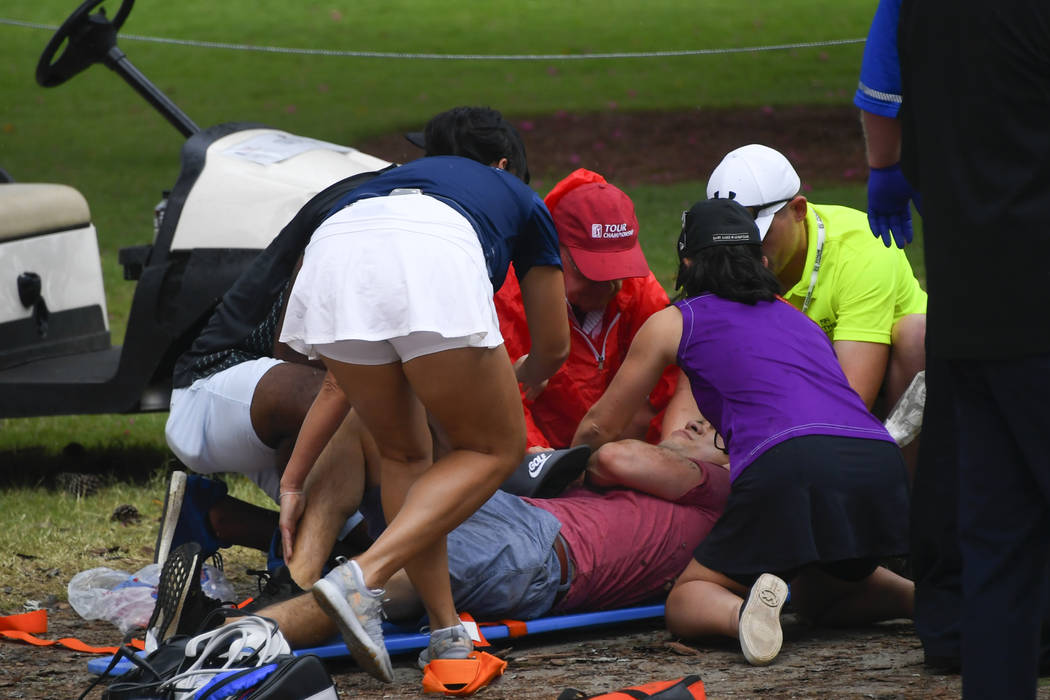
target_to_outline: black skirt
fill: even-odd
[[[802,567],[817,565],[839,579],[859,580],[872,572],[881,558],[905,554],[908,550],[908,486],[906,469],[898,446],[888,441],[818,435],[797,437],[770,448],[745,469],[732,484],[725,511],[693,554],[698,563],[748,585],[761,573],[770,572],[790,581]]]

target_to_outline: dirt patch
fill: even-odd
[[[804,183],[838,181],[865,182],[867,174],[862,135],[856,109],[850,106],[792,106],[729,110],[693,110],[663,114],[608,111],[594,114],[560,113],[544,117],[511,119],[523,135],[536,189],[543,194],[559,179],[580,166],[600,172],[611,182],[625,186],[706,180],[713,168],[729,150],[750,143],[761,143],[780,150],[792,161]],[[419,157],[420,152],[396,132],[361,143],[359,149],[394,162],[403,162]]]

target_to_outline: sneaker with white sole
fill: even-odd
[[[166,696],[178,700],[187,700],[200,697],[212,697],[211,692],[197,692],[215,684],[218,679],[236,676],[242,677],[240,692],[250,687],[255,680],[244,676],[251,670],[257,670],[261,675],[266,672],[265,667],[291,654],[290,647],[274,621],[256,616],[248,616],[231,621],[213,630],[199,634],[186,642],[184,654],[187,661],[194,660],[166,681],[160,689],[171,692]],[[233,697],[233,694],[217,694],[213,697]]]
[[[359,666],[371,675],[386,682],[393,681],[392,665],[384,642],[382,627],[382,589],[373,590],[366,587],[360,567],[354,560],[341,560],[340,564],[312,587],[313,596],[321,607],[337,624],[348,649]]]
[[[760,666],[770,664],[779,653],[783,642],[783,635],[780,623],[780,613],[788,595],[788,585],[776,575],[766,573],[759,576],[741,607],[739,621],[739,640],[744,656],[751,665]]]
[[[154,562],[162,566],[170,552],[188,541],[197,542],[201,547],[203,558],[212,557],[221,547],[228,547],[229,543],[221,541],[212,531],[207,519],[210,509],[225,498],[228,492],[226,484],[216,479],[210,479],[198,474],[188,474],[182,471],[175,471],[171,475],[162,510],[161,522],[155,545]]]
[[[431,631],[428,647],[422,650],[418,657],[418,666],[423,670],[432,659],[466,659],[474,649],[470,635],[461,623],[455,626]]]
[[[162,569],[158,582],[156,603],[146,628],[146,651],[151,651],[174,635],[195,633],[212,611],[222,606],[219,602],[207,597],[201,589],[201,571],[203,560],[200,545],[195,542],[187,542],[176,549],[168,556]]]

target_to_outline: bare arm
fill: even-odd
[[[532,399],[541,394],[545,381],[556,372],[568,356],[570,349],[569,327],[565,303],[565,288],[561,269],[554,266],[537,266],[530,268],[520,283],[523,304],[531,340],[531,350],[515,366],[517,380],[526,386],[526,398]]]
[[[279,503],[281,511],[279,528],[281,532],[284,558],[289,559],[293,557],[292,545],[297,524],[305,508],[305,500],[303,496],[303,484],[319,456],[350,410],[350,404],[330,373],[326,373],[322,386],[305,418],[291,455],[281,478]]]
[[[607,443],[598,450],[588,467],[587,478],[591,484],[600,487],[625,486],[668,500],[675,500],[705,481],[705,473],[693,461],[670,449],[636,440],[622,440]]]
[[[834,350],[850,386],[859,394],[867,407],[871,408],[877,396],[883,380],[889,357],[890,345],[872,342],[839,340],[833,342]]]
[[[867,158],[869,167],[882,168],[891,166],[899,162],[901,157],[901,123],[898,119],[875,114],[861,110],[861,121],[865,138]]]
[[[675,390],[666,408],[661,428],[661,440],[665,439],[673,432],[690,421],[702,417],[693,396],[689,381],[684,372],[680,370]]]
[[[666,366],[674,363],[682,331],[682,313],[675,307],[671,306],[653,315],[646,321],[633,339],[626,358],[602,397],[595,403],[581,421],[573,438],[572,445],[586,444],[595,449],[619,436],[644,402]]]

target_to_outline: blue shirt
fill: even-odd
[[[902,101],[902,87],[897,45],[897,28],[901,0],[880,0],[869,31],[864,51],[859,83],[854,98],[854,104],[864,111],[889,118],[896,118]]]
[[[505,171],[459,156],[432,156],[418,159],[387,171],[347,194],[329,211],[329,216],[352,203],[367,197],[385,196],[397,188],[415,189],[440,200],[457,210],[473,225],[484,253],[494,292],[502,286],[511,260],[520,279],[528,270],[535,265],[561,265],[557,235],[550,213],[538,194],[513,175]]]

